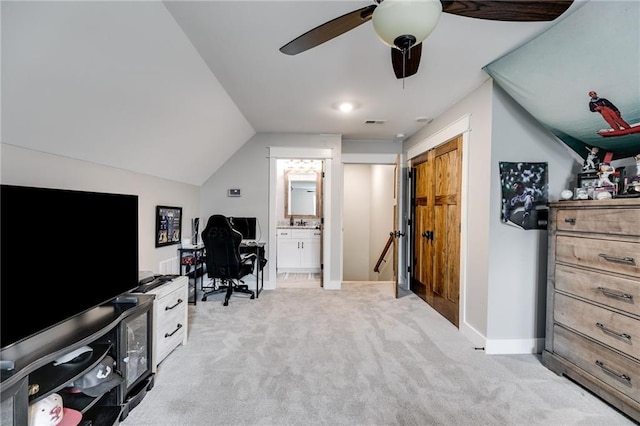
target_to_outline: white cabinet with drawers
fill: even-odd
[[[188,316],[188,276],[180,276],[167,283],[145,293],[155,295],[153,311],[153,371],[157,371],[157,367],[178,345],[187,343]]]
[[[277,266],[278,272],[320,272],[321,266],[321,230],[305,228],[304,229],[288,228],[279,228],[277,231]]]
[[[558,374],[566,375],[639,422],[640,419],[640,199],[613,199],[615,200],[571,201],[551,203],[549,227],[549,243],[546,334],[543,361],[546,366]]]

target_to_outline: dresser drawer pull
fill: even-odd
[[[605,296],[623,299],[626,301],[631,302],[633,301],[633,296],[628,294],[616,292],[616,291],[602,287],[597,287],[597,290],[603,293]]]
[[[566,218],[563,220],[567,223],[572,224],[570,225],[575,225],[576,219],[574,218]]]
[[[165,311],[173,309],[178,306],[182,303],[183,303],[183,300],[181,299],[177,299],[177,303],[171,306],[167,306],[165,307]]]
[[[599,256],[610,262],[615,263],[619,263],[624,264],[631,265],[635,266],[636,264],[634,258],[630,257],[624,257],[622,258],[610,256],[606,254],[600,252]]]
[[[174,331],[170,333],[166,333],[164,337],[167,338],[172,336],[182,328],[182,324],[178,323],[177,326],[177,327]]]
[[[596,325],[599,328],[604,332],[617,337],[631,341],[631,337],[629,334],[625,333],[618,333],[606,327],[601,323],[597,322]]]
[[[618,379],[624,382],[629,385],[631,380],[630,377],[625,374],[620,374],[616,372],[605,366],[603,362],[597,360],[596,359],[595,364],[599,367],[605,372]]]

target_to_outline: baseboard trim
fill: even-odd
[[[341,288],[341,281],[335,281],[325,280],[323,288],[326,290],[340,290]]]
[[[544,348],[544,338],[534,338],[530,339],[488,339],[485,348],[485,352],[488,354],[540,354]]]
[[[520,354],[541,354],[544,348],[545,338],[519,339],[488,339],[475,329],[466,323],[462,323],[459,328],[460,332],[471,341],[475,348],[483,348],[486,354],[495,355]]]

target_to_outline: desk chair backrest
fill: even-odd
[[[226,216],[220,215],[212,215],[209,219],[206,226],[201,235],[206,251],[206,263],[208,276],[211,278],[232,279],[238,279],[242,272],[241,259],[239,249],[242,238],[242,234],[232,228]]]

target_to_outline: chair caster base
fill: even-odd
[[[205,301],[207,301],[207,297],[205,296],[203,297],[202,298],[203,303]]]
[[[250,299],[255,299],[255,295],[252,294],[250,297]]]
[[[227,301],[226,300],[223,304],[223,306],[228,306],[229,302]]]

